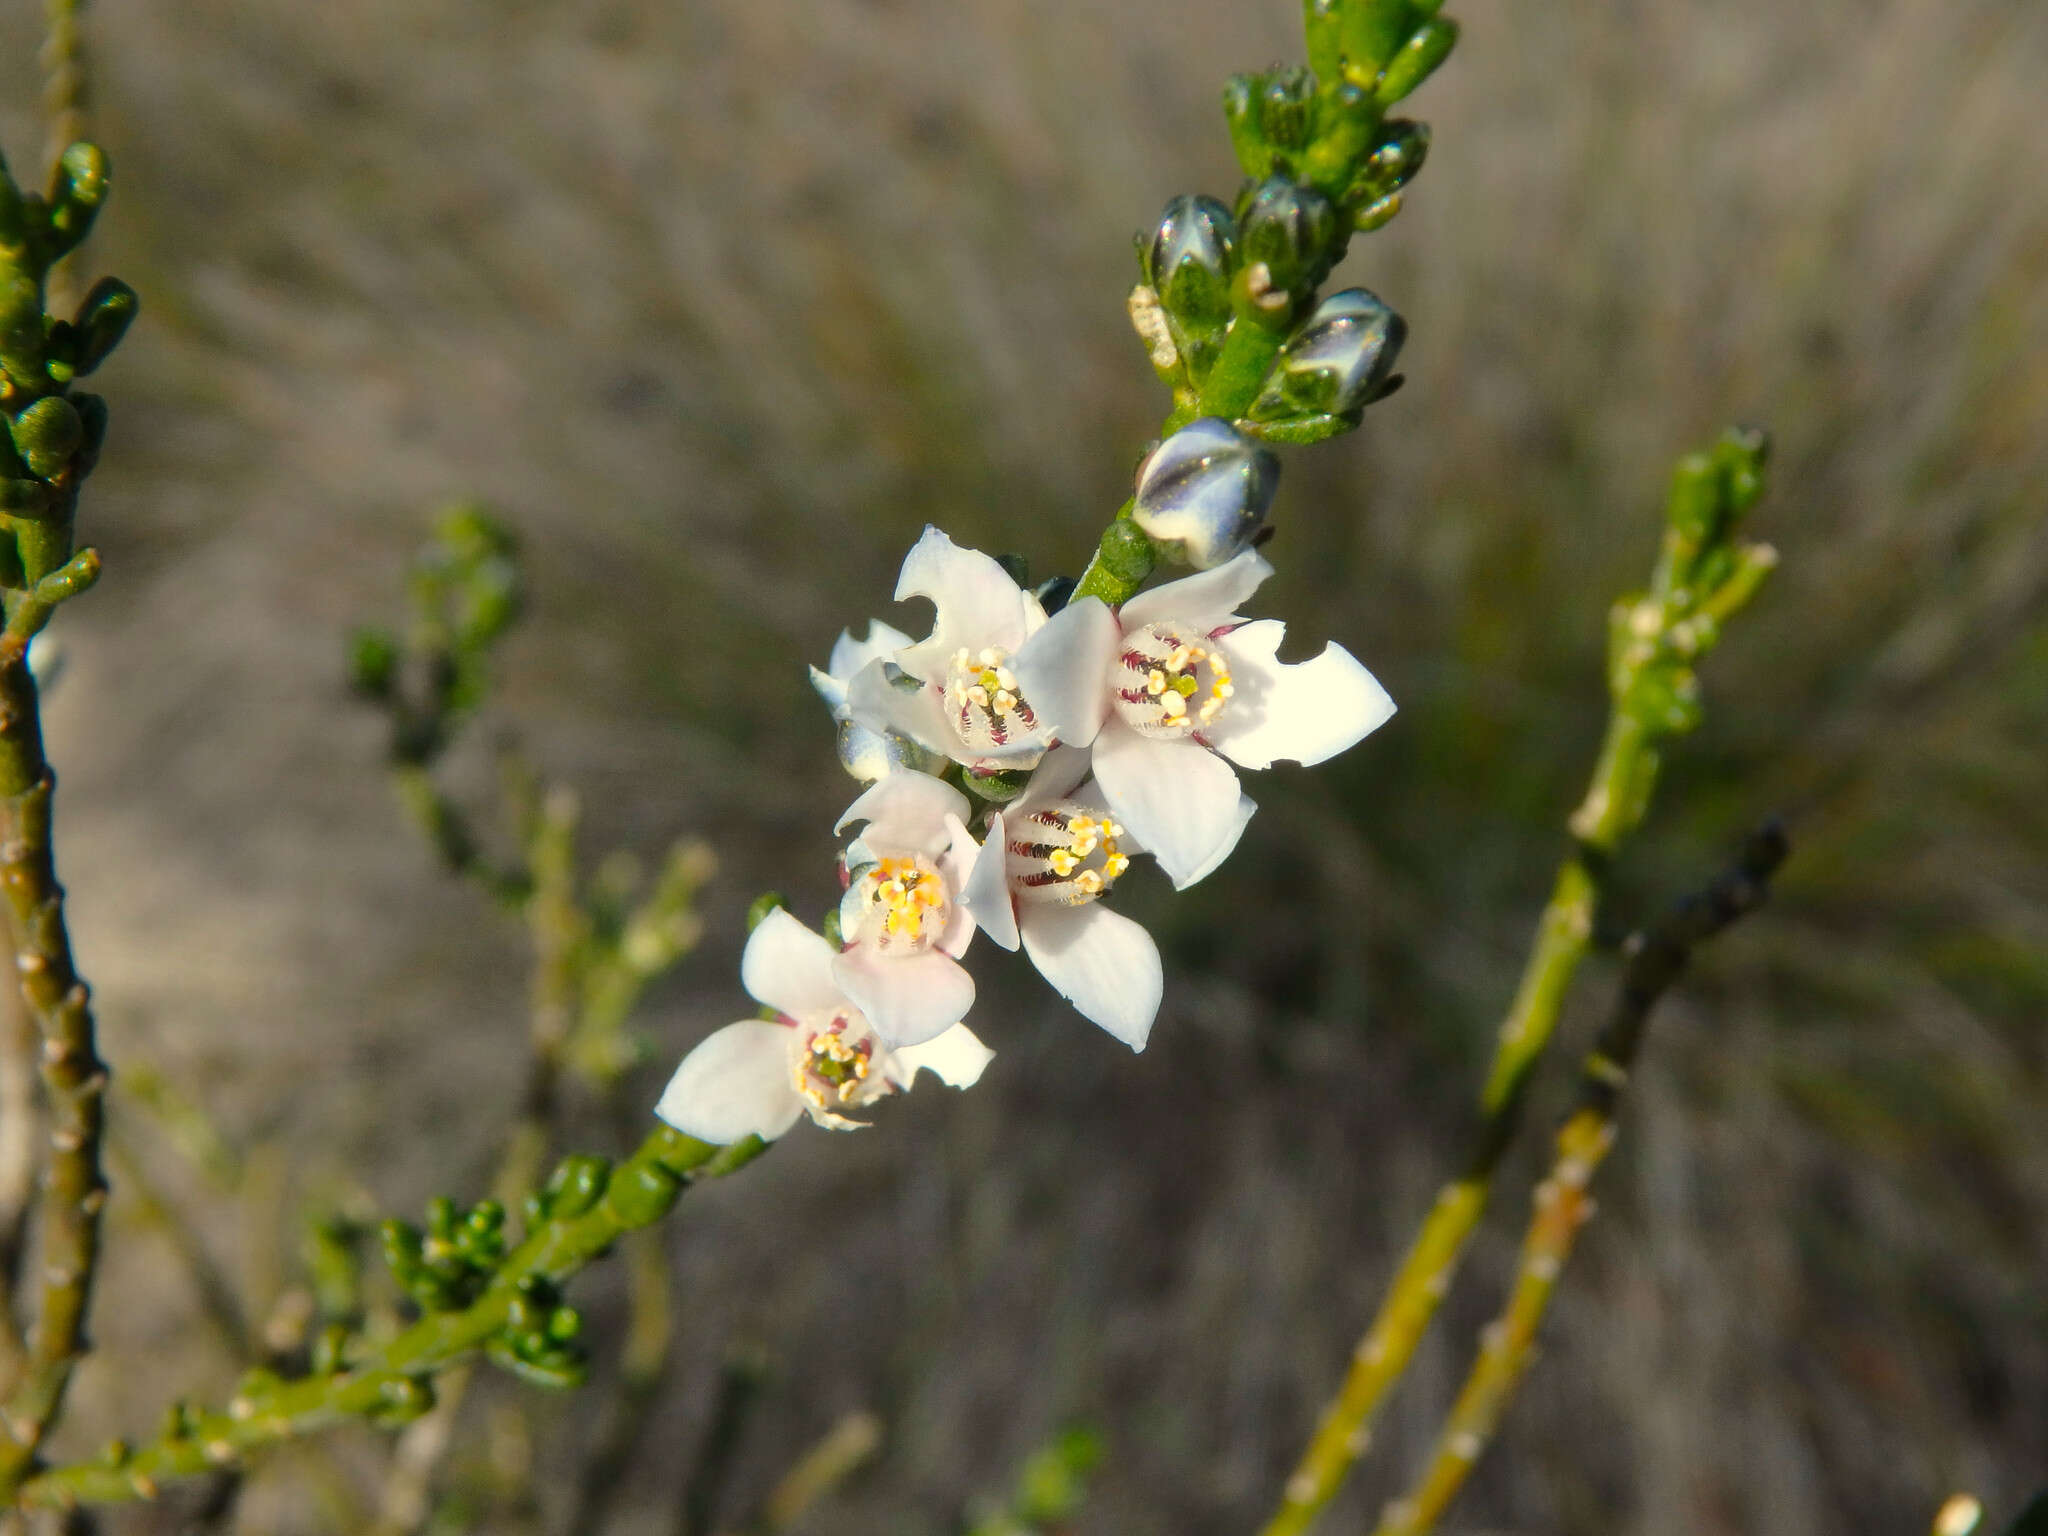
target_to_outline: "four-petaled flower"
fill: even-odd
[[[924,596],[937,610],[930,637],[863,665],[847,687],[847,706],[854,721],[873,731],[894,731],[979,773],[1029,769],[1049,744],[1031,699],[1018,689],[1010,658],[1046,620],[1042,607],[991,556],[957,546],[940,530],[929,525],[902,565],[895,600]]]
[[[978,845],[964,826],[971,807],[963,794],[933,776],[893,772],[878,780],[846,810],[836,831],[864,821],[867,826],[846,853],[847,889],[840,908],[841,932],[848,946],[833,962],[838,985],[861,1008],[883,1039],[896,1046],[916,1045],[935,1036],[965,1014],[974,999],[974,983],[957,961],[973,935],[977,921],[961,897],[979,869],[1001,866],[1001,845]]]
[[[1020,649],[1011,668],[1051,734],[1066,746],[1092,746],[1094,774],[1112,814],[1148,848],[1180,889],[1203,877],[1234,844],[1252,808],[1230,764],[1262,770],[1281,758],[1315,764],[1350,746],[1390,717],[1395,707],[1383,688],[1353,656],[1333,643],[1312,660],[1289,665],[1276,658],[1286,627],[1276,620],[1247,621],[1234,612],[1272,572],[1263,556],[1248,550],[1218,567],[1143,592],[1115,611],[1093,597],[1072,603],[1042,626]]]
[[[756,926],[742,957],[742,983],[750,994],[779,1013],[778,1019],[737,1021],[712,1032],[687,1055],[662,1094],[655,1114],[682,1132],[708,1142],[730,1144],[753,1134],[771,1140],[783,1135],[805,1113],[821,1126],[854,1130],[864,1123],[847,1116],[892,1091],[907,1090],[920,1069],[927,1069],[952,1086],[964,1089],[977,1081],[993,1054],[964,1024],[956,1022],[919,1046],[894,1049],[880,1038],[863,1012],[837,985],[833,947],[779,908]]]

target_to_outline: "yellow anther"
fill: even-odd
[[[1156,696],[1162,694],[1166,690],[1167,682],[1165,674],[1160,670],[1156,668],[1149,672],[1146,685],[1148,693]]]

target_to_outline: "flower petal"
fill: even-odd
[[[791,1082],[789,1054],[793,1033],[789,1026],[763,1021],[739,1021],[712,1032],[685,1057],[654,1108],[657,1116],[683,1133],[711,1143],[730,1144],[754,1134],[771,1141],[785,1133],[801,1115],[803,1105]]]
[[[964,952],[977,928],[977,917],[964,898],[975,862],[981,855],[981,849],[958,816],[947,816],[946,821],[949,837],[948,849],[938,861],[954,903],[945,928],[936,945],[939,949],[957,959]]]
[[[894,595],[898,602],[921,596],[933,602],[937,611],[930,638],[901,652],[898,664],[929,682],[942,682],[953,653],[961,645],[974,649],[997,645],[1013,652],[1022,644],[1042,612],[992,556],[956,545],[943,531],[929,525],[904,561]]]
[[[1031,904],[1021,914],[1023,947],[1046,980],[1082,1014],[1136,1051],[1143,1050],[1163,994],[1163,971],[1157,947],[1143,927],[1096,902],[1077,907]]]
[[[1276,653],[1285,631],[1281,621],[1265,620],[1239,626],[1216,639],[1230,662],[1234,693],[1220,717],[1204,733],[1218,751],[1247,768],[1264,769],[1280,758],[1314,765],[1347,748],[1390,718],[1396,707],[1382,686],[1348,651],[1332,643],[1314,659],[1293,665],[1278,661]]]
[[[1111,812],[1153,855],[1179,888],[1186,888],[1214,865],[1241,828],[1238,803],[1242,797],[1233,768],[1193,739],[1158,739],[1145,736],[1117,720],[1106,725],[1094,746],[1094,772]]]
[[[870,662],[887,658],[913,644],[911,637],[881,620],[870,620],[867,639],[856,641],[849,631],[843,630],[834,645],[829,659],[828,672],[832,678],[849,679]]]
[[[958,1024],[923,1044],[892,1051],[883,1070],[899,1087],[908,1089],[919,1070],[929,1070],[951,1087],[962,1089],[972,1086],[978,1081],[994,1054],[966,1025]]]
[[[749,995],[791,1017],[841,1007],[845,1001],[831,973],[836,952],[829,943],[783,908],[770,912],[750,934],[741,959],[741,981]]]
[[[843,993],[863,1012],[879,1037],[896,1049],[924,1043],[962,1020],[976,996],[973,980],[957,961],[935,949],[905,957],[885,957],[866,945],[857,945],[834,958],[834,974]]]
[[[846,686],[844,708],[847,716],[871,731],[897,733],[942,756],[959,746],[957,738],[946,724],[941,696],[932,686],[900,687],[890,680],[887,662],[875,661],[860,669]]]
[[[1034,771],[1023,793],[1004,808],[1013,816],[1020,811],[1074,794],[1090,773],[1091,753],[1088,748],[1064,746],[1050,750]]]
[[[1250,598],[1272,571],[1270,564],[1257,551],[1247,550],[1216,568],[1170,582],[1137,595],[1124,604],[1118,616],[1125,632],[1156,622],[1175,620],[1191,623],[1207,619],[1209,628],[1230,621],[1235,609]]]
[[[860,840],[879,855],[901,849],[936,858],[949,846],[952,837],[947,825],[948,817],[963,821],[970,811],[969,803],[959,791],[935,777],[916,773],[892,773],[875,782],[851,804],[833,829],[840,834],[857,822],[869,823]]]
[[[992,816],[988,830],[963,881],[956,888],[958,902],[965,907],[991,941],[1012,952],[1018,947],[1019,937],[1013,901],[1008,887],[1006,837],[1003,815]]]
[[[1196,883],[1215,871],[1236,848],[1249,821],[1258,808],[1249,796],[1240,794],[1236,814],[1235,826],[1211,858],[1193,874],[1180,888]],[[1144,852],[1126,839],[1126,852]]]
[[[1099,598],[1089,597],[1072,603],[1052,617],[1025,642],[1011,662],[1021,696],[1029,702],[1047,734],[1067,744],[1082,747],[1092,742],[1110,707],[1109,676],[1122,632],[1115,615]]]

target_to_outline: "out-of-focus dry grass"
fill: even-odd
[[[723,1355],[765,1344],[779,1371],[735,1467],[735,1508],[848,1407],[885,1415],[887,1455],[808,1528],[937,1533],[1061,1421],[1095,1418],[1114,1446],[1086,1532],[1244,1532],[1264,1507],[1460,1133],[1471,1083],[1592,751],[1604,603],[1645,568],[1665,464],[1734,416],[1775,428],[1777,485],[1760,518],[1786,569],[1711,666],[1708,726],[1675,754],[1664,802],[1621,875],[1621,917],[1694,880],[1746,823],[1788,811],[1800,851],[1775,906],[1716,949],[1663,1020],[1543,1366],[1459,1515],[1466,1531],[1780,1533],[1917,1530],[1952,1485],[2010,1503],[2048,1470],[2048,805],[2041,793],[2048,720],[2048,189],[2038,119],[2048,11],[1985,0],[1534,7],[1468,0],[1466,42],[1417,104],[1438,142],[1408,212],[1346,267],[1410,317],[1409,387],[1346,442],[1289,463],[1271,609],[1366,656],[1404,706],[1393,727],[1335,766],[1274,774],[1231,872],[1178,902],[1134,888],[1174,973],[1154,1050],[1136,1060],[1043,1000],[1028,970],[980,958],[997,1068],[971,1099],[926,1091],[859,1137],[801,1136],[673,1224],[682,1324],[678,1375],[616,1528],[666,1531]],[[339,634],[388,602],[425,508],[456,493],[491,497],[527,535],[538,599],[498,701],[614,842],[704,830],[726,860],[711,942],[650,1020],[669,1057],[743,1007],[731,970],[745,897],[770,883],[813,908],[829,895],[827,819],[846,793],[800,669],[877,602],[924,519],[1055,568],[1078,563],[1160,408],[1122,314],[1130,232],[1173,191],[1233,185],[1214,97],[1226,71],[1293,54],[1291,6],[903,0],[157,6],[102,0],[93,9],[102,126],[120,181],[94,260],[143,290],[146,320],[104,380],[117,425],[88,513],[111,575],[66,621],[73,671],[53,705],[67,879],[115,1059],[144,1055],[199,1092],[238,1135],[283,1142],[298,1191],[351,1167],[389,1209],[477,1177],[519,1070],[518,941],[430,871],[379,781],[375,725],[341,698]],[[144,1429],[163,1397],[227,1382],[159,1240],[128,1230],[110,1270],[72,1436]],[[1418,1454],[1506,1273],[1522,1197],[1511,1193],[1335,1529],[1356,1523]],[[35,143],[29,0],[0,0],[0,128],[18,164]],[[246,1530],[324,1528],[287,1466],[250,1491]],[[588,1416],[544,1406],[547,1437],[575,1444]],[[268,1242],[216,1217],[224,1258]]]

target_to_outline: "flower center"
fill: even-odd
[[[1157,739],[1194,735],[1216,722],[1235,691],[1223,650],[1212,642],[1168,624],[1150,624],[1125,635],[1121,651],[1111,667],[1110,686],[1119,717],[1140,733]]]
[[[930,948],[942,935],[952,912],[952,895],[945,877],[931,860],[919,855],[884,857],[861,874],[859,941],[872,943],[884,952],[918,953]]]
[[[1079,906],[1102,896],[1129,866],[1130,859],[1118,846],[1125,830],[1115,821],[1075,801],[1060,801],[1025,814],[1009,829],[1006,848],[1007,870],[1012,888],[1022,900]]]
[[[1008,664],[1009,652],[1001,647],[987,647],[973,653],[964,647],[955,652],[948,670],[945,695],[948,716],[963,742],[973,750],[1007,747],[1037,731],[1039,717],[1017,690],[1016,679]]]
[[[796,1092],[808,1104],[821,1112],[864,1105],[890,1090],[886,1079],[874,1074],[875,1040],[865,1018],[856,1012],[844,1011],[827,1015],[821,1022],[814,1018],[797,1021],[797,1044],[791,1055],[791,1079]]]

